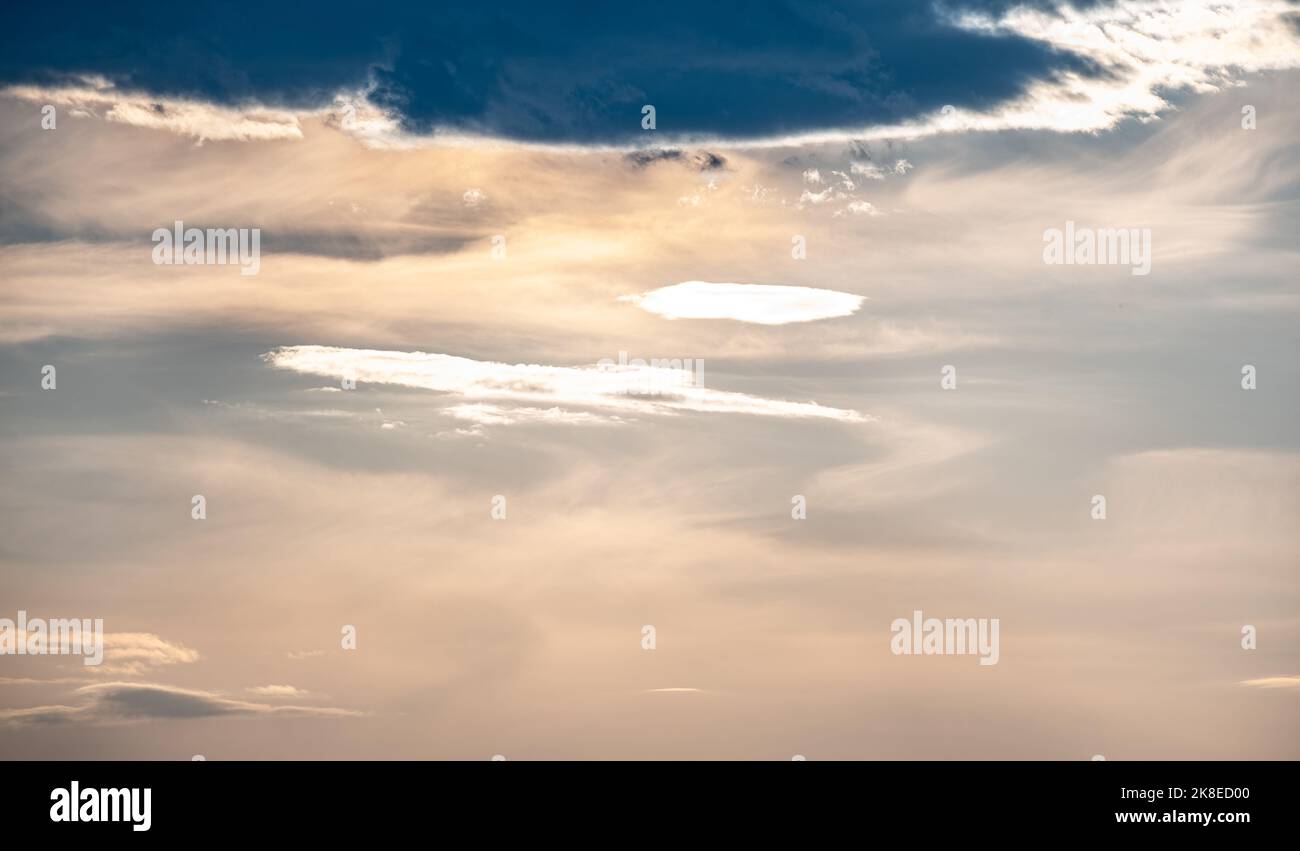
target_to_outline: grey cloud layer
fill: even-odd
[[[54,725],[72,723],[99,725],[157,720],[190,720],[217,717],[307,717],[334,718],[356,716],[358,712],[336,708],[265,704],[231,699],[209,692],[154,684],[127,682],[109,682],[85,686],[75,691],[82,701],[74,705],[56,705],[0,710],[0,725]]]

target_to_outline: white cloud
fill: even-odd
[[[879,180],[884,180],[886,173],[884,169],[870,162],[865,162],[855,161],[850,164],[850,171],[854,174],[868,179]]]
[[[635,296],[624,296],[621,300],[633,302],[644,310],[671,319],[728,319],[766,325],[777,325],[847,316],[857,312],[866,297],[843,292],[798,286],[747,284],[688,281]]]
[[[252,693],[262,696],[283,697],[292,697],[307,696],[309,692],[295,687],[291,685],[273,685],[250,687],[247,690]]]
[[[453,417],[483,425],[506,425],[520,423],[538,423],[580,425],[620,424],[627,422],[624,418],[614,415],[604,415],[581,411],[568,411],[560,408],[514,407],[477,403],[452,406],[445,411]]]
[[[815,194],[809,190],[804,190],[800,198],[797,206],[801,209],[806,205],[810,204],[815,206],[833,200],[842,200],[847,197],[843,192],[831,187],[829,187],[824,190]]]
[[[139,675],[153,668],[181,664],[189,664],[199,660],[200,654],[195,650],[180,644],[168,641],[152,633],[115,633],[107,632],[102,635],[103,659],[100,665],[76,665],[75,670],[85,676],[122,675]],[[42,679],[17,678],[13,679],[0,677],[0,683],[49,683],[84,682],[84,677],[62,677]]]
[[[898,159],[892,167],[888,168],[880,166],[868,161],[854,161],[850,163],[850,172],[861,177],[874,180],[884,180],[888,174],[903,175],[915,167],[907,159]]]
[[[515,422],[525,419],[574,423],[573,415],[525,413],[532,405],[497,413],[497,408],[474,404],[489,400],[591,407],[624,413],[671,415],[683,412],[733,413],[794,418],[819,418],[862,423],[871,419],[855,411],[822,406],[815,403],[790,402],[707,388],[692,383],[696,375],[690,369],[659,365],[613,364],[578,367],[494,363],[435,353],[351,349],[320,346],[288,346],[263,355],[263,359],[274,367],[306,374],[333,377],[354,376],[358,381],[406,386],[455,394],[468,403],[449,408],[451,415],[481,423],[494,417]]]
[[[1284,688],[1300,688],[1300,676],[1278,676],[1241,681],[1239,685],[1269,689]]]
[[[487,195],[481,190],[477,188],[470,188],[463,193],[462,198],[462,202],[464,206],[472,208],[480,205],[487,200]]]
[[[852,201],[842,210],[838,211],[833,215],[840,216],[844,214],[878,216],[880,214],[873,205],[864,201]]]
[[[104,643],[104,664],[88,669],[96,673],[129,674],[138,674],[151,667],[191,663],[199,659],[199,653],[191,648],[165,640],[152,633],[105,633],[103,637]]]
[[[104,120],[141,127],[165,130],[199,140],[240,141],[297,140],[303,137],[298,115],[292,112],[262,107],[240,109],[186,99],[152,97],[146,94],[121,91],[100,77],[81,77],[78,84],[55,87],[16,85],[0,89],[0,94],[32,102],[67,107],[71,116],[101,115]]]
[[[863,139],[913,138],[947,132],[1017,130],[1046,130],[1062,132],[1093,132],[1110,129],[1127,118],[1151,120],[1173,107],[1162,93],[1169,91],[1210,92],[1229,87],[1246,74],[1300,67],[1300,35],[1289,21],[1295,7],[1279,0],[1184,0],[1176,3],[1124,1],[1081,8],[1062,5],[1052,11],[1018,6],[996,18],[984,13],[964,12],[953,15],[949,22],[968,31],[993,35],[1012,34],[1061,50],[1078,53],[1101,65],[1105,73],[1094,76],[1065,71],[1031,84],[1022,96],[986,111],[951,110],[893,127],[872,128],[859,135]]]

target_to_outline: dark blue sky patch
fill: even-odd
[[[655,104],[659,134],[747,138],[898,122],[943,106],[987,107],[1019,94],[1028,83],[1066,69],[1096,73],[1086,59],[1016,37],[979,35],[948,27],[933,6],[911,0],[840,2],[665,2],[637,8],[592,2],[418,3],[158,3],[106,4],[49,0],[11,3],[0,44],[0,80],[46,82],[68,73],[99,72],[127,87],[163,95],[199,97],[225,103],[256,101],[281,106],[312,107],[328,103],[336,91],[377,83],[372,100],[399,112],[407,129],[417,132],[446,128],[525,140],[561,142],[633,142],[647,139],[641,125],[641,106]],[[1005,8],[1001,0],[977,8]]]

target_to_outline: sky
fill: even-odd
[[[0,757],[11,759],[1051,759],[1300,759],[1300,538],[1300,359],[1297,227],[1300,217],[1300,5],[1288,2],[890,3],[659,4],[635,14],[596,4],[182,4],[10,3],[0,41],[0,618],[102,618],[105,659],[0,653]],[[923,617],[998,621],[997,655],[897,653],[894,623]],[[176,227],[257,232],[255,256],[168,263]],[[1053,262],[1051,237],[1124,229],[1135,251],[1118,262]]]

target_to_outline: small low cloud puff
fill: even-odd
[[[308,695],[311,693],[291,685],[272,685],[249,687],[247,690],[251,693],[268,697],[299,697]]]
[[[689,281],[632,296],[623,296],[621,300],[635,303],[644,310],[671,319],[727,319],[765,325],[778,325],[848,316],[858,311],[866,297],[843,292],[798,286],[722,283]]]

